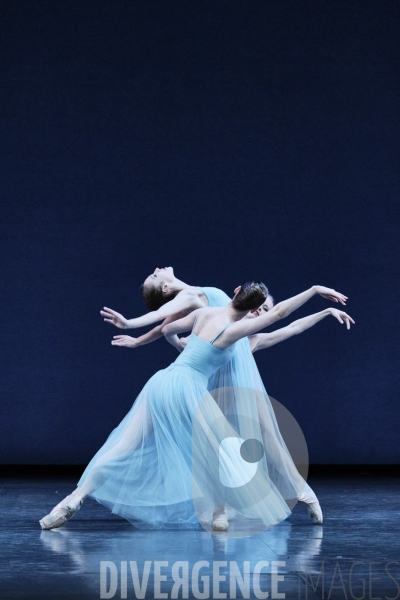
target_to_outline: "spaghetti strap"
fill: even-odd
[[[221,336],[224,331],[232,324],[230,323],[229,323],[213,338],[212,339],[209,343],[212,344],[216,341],[217,338]]]
[[[194,330],[199,314],[197,314],[194,321],[192,328],[192,332]]]

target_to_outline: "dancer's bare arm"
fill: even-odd
[[[195,320],[200,310],[200,309],[194,311],[185,317],[181,319],[175,321],[163,326],[162,333],[168,341],[170,343],[180,351],[182,351],[184,346],[178,337],[179,333],[187,332],[192,330]]]
[[[224,336],[224,346],[228,346],[243,337],[249,336],[265,328],[278,320],[286,317],[316,294],[336,302],[346,305],[347,297],[331,288],[317,285],[293,297],[279,303],[275,305],[272,309],[258,317],[251,319],[245,319],[233,324],[229,328]]]
[[[310,328],[326,317],[331,315],[337,319],[341,324],[346,323],[347,329],[350,329],[350,323],[355,324],[354,320],[346,313],[340,310],[332,308],[328,308],[324,310],[295,321],[289,325],[271,333],[261,333],[250,335],[251,352],[255,352],[272,346],[301,333]]]
[[[339,302],[343,305],[346,305],[347,297],[333,289],[318,285],[315,285],[304,292],[279,303],[272,308],[270,312],[276,309],[279,313],[281,319],[286,317],[301,306],[315,295],[319,295],[334,302]]]
[[[163,326],[171,322],[182,318],[186,316],[186,314],[183,310],[182,312],[171,316],[165,319],[162,324],[157,326],[145,334],[137,338],[131,336],[125,335],[119,335],[113,336],[113,341],[110,343],[113,345],[123,346],[131,348],[134,348],[145,345],[154,341],[162,337],[164,337],[161,331]]]
[[[179,338],[181,347],[182,349],[183,350],[186,346],[190,338],[190,334],[189,336]]]
[[[180,312],[186,310],[194,310],[205,305],[193,290],[181,290],[176,297],[162,306],[156,311],[152,311],[137,318],[127,319],[112,309],[105,307],[99,313],[104,317],[104,321],[113,324],[119,328],[123,329],[136,328],[142,327],[154,324]]]

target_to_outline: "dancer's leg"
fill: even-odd
[[[108,474],[107,469],[102,468],[106,463],[123,456],[139,447],[152,430],[152,423],[148,408],[141,404],[136,410],[130,421],[119,440],[103,454],[99,458],[91,467],[90,471],[82,485],[77,487],[74,491],[53,508],[50,514],[43,518],[40,522],[42,528],[47,529],[61,526],[77,512],[81,506],[85,498],[101,486],[107,480]]]
[[[275,471],[276,484],[287,501],[296,500],[307,508],[310,517],[314,524],[322,524],[323,520],[322,511],[317,496],[298,471],[285,444],[281,444],[277,435],[281,436],[277,425],[262,400],[263,399],[257,398],[257,407],[262,436],[265,448],[268,448],[268,455],[271,459],[271,466]],[[285,485],[285,480],[290,482],[289,486]],[[279,483],[280,478],[282,482],[281,487]]]
[[[78,486],[74,493],[76,497],[82,500],[99,488],[106,480],[108,476],[106,471],[101,469],[102,465],[135,450],[144,443],[145,439],[152,431],[152,424],[150,415],[147,407],[141,405],[138,409],[123,433],[121,439],[113,446],[102,455],[99,458],[93,466],[82,486]]]

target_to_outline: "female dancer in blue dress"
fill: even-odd
[[[256,319],[244,319],[249,310],[257,308],[266,299],[267,291],[263,284],[253,282],[238,289],[233,300],[224,308],[204,308],[164,327],[164,332],[172,343],[180,344],[176,333],[190,330],[195,322],[194,330],[185,349],[171,366],[155,374],[144,387],[130,411],[89,464],[79,482],[76,490],[39,522],[44,530],[59,527],[78,511],[85,497],[90,496],[137,526],[143,523],[156,527],[175,526],[189,527],[198,526],[194,503],[201,507],[204,514],[214,514],[213,529],[226,530],[228,525],[225,513],[226,501],[217,473],[212,467],[216,460],[221,460],[219,449],[225,437],[237,438],[237,432],[228,422],[207,389],[208,380],[213,373],[232,360],[236,345],[243,337],[253,334],[279,319],[280,311],[288,307],[283,303]],[[262,456],[256,475],[245,486],[239,484],[247,477],[244,461],[236,461],[232,474],[232,457],[229,452],[222,457],[223,466],[237,482],[240,503],[235,508],[237,517],[247,520],[255,519],[264,523],[265,528],[273,526],[288,516],[290,512],[286,499],[299,499],[304,487],[304,481],[299,477],[292,480],[289,496],[284,496],[269,475],[268,456]],[[331,309],[310,317],[302,324],[303,330],[330,313],[349,326],[351,318],[345,313]],[[197,416],[197,443],[192,445],[193,420],[201,400],[201,414]],[[191,467],[194,461],[204,466],[193,476]]]
[[[260,347],[258,337],[240,339],[235,345],[232,359],[211,375],[208,384],[208,391],[219,389],[216,399],[221,410],[232,425],[236,426],[243,416],[264,424],[263,430],[268,438],[269,463],[271,471],[280,474],[282,492],[288,497],[289,492],[293,487],[292,482],[298,478],[299,474],[279,430],[274,411],[252,354]],[[151,312],[134,319],[126,319],[120,314],[106,307],[101,313],[105,320],[122,329],[143,327],[163,321],[149,332],[138,338],[122,335],[114,336],[113,345],[136,347],[150,342],[162,336],[162,330],[165,325],[184,316],[189,312],[204,307],[224,307],[232,301],[222,290],[212,287],[201,287],[191,286],[175,277],[172,267],[161,269],[157,268],[144,282],[142,291],[145,302]],[[273,310],[278,311],[280,319],[286,317],[317,294],[332,301],[345,305],[347,297],[330,288],[316,285],[281,304]],[[322,512],[317,497],[309,485],[303,481],[304,489],[300,502],[307,508],[310,517],[314,524],[322,523]],[[256,406],[245,401],[241,392],[243,388],[252,389],[258,392]],[[272,299],[269,294],[262,306],[252,312],[254,316],[272,309]],[[185,344],[181,341],[180,350]]]

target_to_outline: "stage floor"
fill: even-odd
[[[313,526],[303,506],[296,506],[290,518],[268,531],[250,538],[230,539],[223,534],[216,537],[200,529],[196,531],[142,531],[136,529],[91,499],[87,500],[77,515],[62,528],[50,531],[41,531],[38,520],[75,487],[77,479],[1,479],[0,570],[0,599],[26,598],[33,600],[121,598],[182,598],[182,588],[186,598],[261,598],[314,599],[327,598],[400,598],[400,479],[396,477],[381,477],[358,475],[351,477],[313,477],[308,481],[319,497],[324,514],[324,525]],[[146,593],[134,593],[130,560],[141,584],[146,560],[150,562]],[[243,589],[229,584],[237,568],[245,583]],[[107,576],[102,597],[100,585],[100,566],[102,562]],[[120,583],[124,581],[124,561],[127,561],[127,594]],[[118,584],[114,594],[109,588],[114,580]],[[206,561],[210,564],[197,565],[199,575],[193,567],[200,561]],[[182,576],[183,586],[175,593],[180,583],[173,584]],[[155,569],[163,576],[164,580],[154,577]],[[250,569],[249,581],[245,574],[247,562]],[[278,575],[271,577],[271,569],[275,569]],[[105,567],[104,560],[115,564]],[[246,590],[247,581],[250,586],[249,595]],[[257,567],[261,574],[254,577]]]

